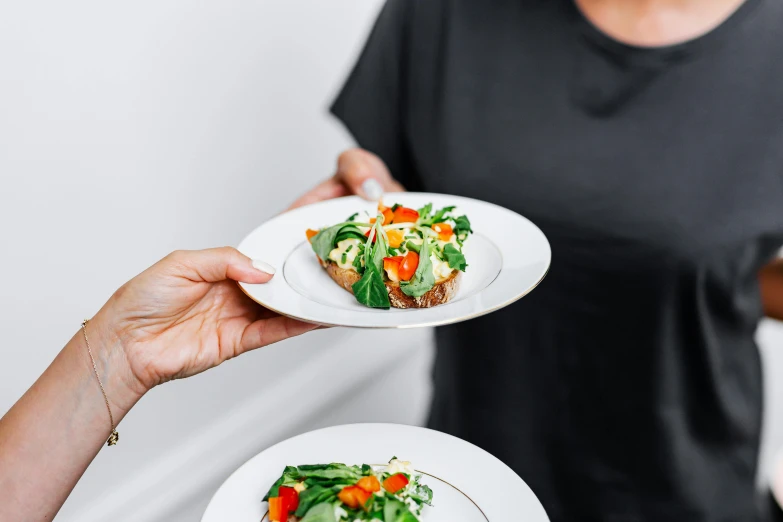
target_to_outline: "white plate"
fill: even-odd
[[[231,475],[215,494],[202,518],[202,522],[266,522],[267,503],[260,501],[287,465],[294,465],[341,462],[351,465],[384,463],[394,456],[411,461],[416,470],[426,474],[422,481],[433,489],[433,507],[424,509],[421,522],[549,522],[548,518],[538,499],[520,477],[499,460],[483,450],[462,440],[436,431],[410,426],[387,424],[356,424],[323,429],[295,437],[270,448],[250,460]]]
[[[386,310],[372,309],[359,304],[352,295],[334,282],[320,265],[305,236],[306,228],[316,229],[342,222],[353,213],[366,211],[374,215],[376,205],[355,196],[335,199],[300,208],[278,216],[260,226],[241,242],[239,250],[252,258],[264,260],[277,268],[278,272],[271,282],[262,285],[240,284],[246,294],[262,305],[284,315],[323,325],[368,328],[405,328],[443,325],[466,320],[495,311],[512,303],[533,290],[547,273],[551,259],[550,245],[541,230],[527,219],[503,207],[473,199],[449,195],[421,193],[388,194],[384,201],[388,204],[399,203],[412,208],[420,208],[431,202],[435,209],[457,205],[456,213],[468,215],[474,233],[465,244],[464,251],[468,266],[462,277],[459,290],[449,303],[426,309]]]

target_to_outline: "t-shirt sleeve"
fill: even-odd
[[[410,190],[419,190],[417,181],[418,177],[414,171],[405,135],[407,66],[410,18],[409,0],[387,0],[381,11],[359,58],[338,96],[333,103],[330,110],[344,124],[359,146],[379,156],[386,164],[394,177]]]

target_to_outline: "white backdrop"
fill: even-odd
[[[236,244],[247,231],[285,207],[300,192],[331,172],[337,153],[352,142],[325,109],[354,60],[381,0],[284,0],[226,1],[144,0],[127,4],[86,0],[31,0],[0,4],[0,272],[3,276],[0,318],[4,340],[0,347],[0,414],[5,412],[35,379],[86,317],[92,315],[117,286],[172,249]],[[198,377],[165,385],[147,396],[121,425],[122,444],[101,452],[58,519],[85,522],[104,520],[196,520],[212,491],[234,467],[267,445],[298,432],[328,424],[368,420],[419,423],[424,419],[429,392],[427,379],[431,353],[428,332],[399,332],[381,335],[333,330],[294,340],[250,354]],[[783,403],[783,353],[768,349],[769,440],[782,440],[783,424],[777,413]],[[294,413],[273,417],[273,406],[287,400],[292,386],[306,390]],[[783,346],[783,327],[769,323],[761,330],[763,347]],[[401,397],[389,398],[382,385],[403,378],[407,384]]]

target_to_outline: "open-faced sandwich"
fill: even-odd
[[[425,505],[431,506],[433,494],[430,488],[420,483],[421,475],[415,472],[410,463],[398,460],[395,456],[387,466],[375,467],[365,464],[361,467],[342,464],[287,466],[282,475],[273,485],[263,500],[268,502],[268,521],[273,522],[339,522],[343,521],[402,522],[417,522]]]
[[[468,266],[462,252],[462,246],[472,232],[468,217],[453,215],[454,207],[446,207],[434,212],[430,203],[417,211],[397,204],[387,208],[380,203],[376,217],[353,215],[343,222],[320,230],[307,230],[307,236],[320,262],[334,281],[353,294],[360,303],[372,308],[423,308],[435,306],[449,301],[457,292],[460,275]]]

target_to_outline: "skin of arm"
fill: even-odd
[[[251,260],[231,247],[207,250],[173,253],[120,288],[86,326],[90,347],[116,423],[154,386],[175,378],[184,378],[204,371],[246,351],[313,330],[316,326],[280,316],[257,305],[240,290],[236,282],[265,283],[271,279],[274,269],[265,263]],[[0,521],[28,522],[52,520],[86,469],[106,442],[111,432],[108,410],[95,375],[82,331],[78,329],[44,373],[16,404],[0,420]]]
[[[783,259],[777,259],[760,270],[759,275],[759,282],[764,312],[767,317],[783,321]]]

